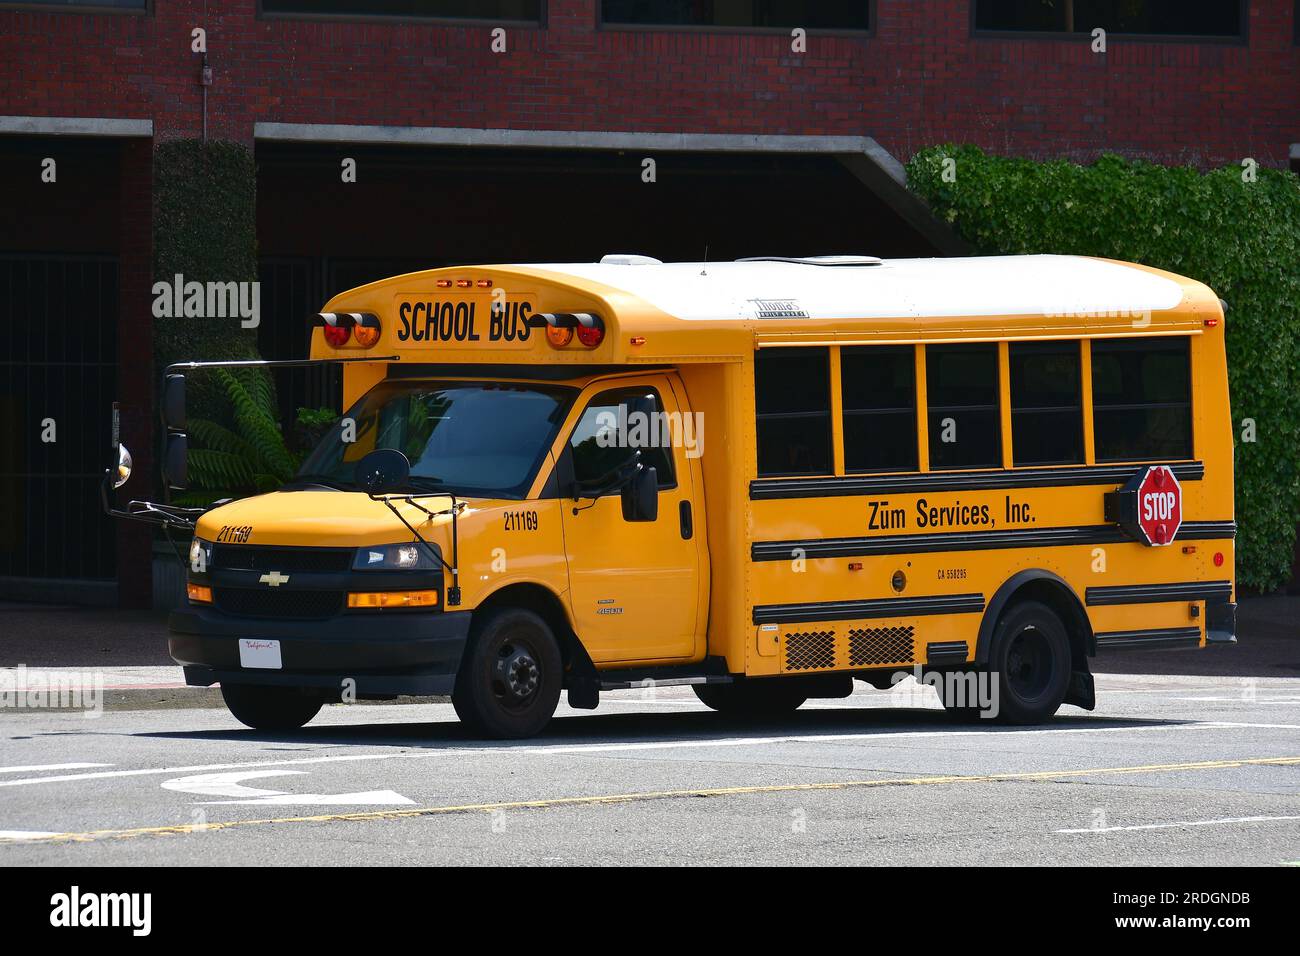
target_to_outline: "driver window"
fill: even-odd
[[[656,468],[658,485],[661,489],[675,487],[671,450],[673,431],[672,424],[665,414],[658,394],[653,388],[623,388],[602,393],[591,401],[578,423],[570,440],[575,478],[578,482],[589,482],[603,478],[626,462],[639,450],[644,465]],[[639,398],[650,398],[655,412],[649,419],[633,412],[633,403]]]

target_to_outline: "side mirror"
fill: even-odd
[[[186,377],[181,374],[168,374],[165,380],[162,398],[162,413],[164,424],[168,430],[179,431],[184,431],[187,425],[186,406]]]
[[[116,472],[113,478],[113,488],[117,489],[121,487],[129,480],[133,465],[132,457],[125,445],[119,444],[117,448],[118,456],[116,467]]]
[[[621,498],[623,518],[627,521],[653,522],[658,518],[658,492],[657,469],[653,467],[642,467],[636,471],[632,478],[622,489]]]
[[[354,476],[355,484],[372,496],[390,492],[406,486],[410,475],[410,461],[402,452],[395,449],[377,449],[368,453],[357,464]]]
[[[173,432],[168,435],[164,454],[163,469],[163,476],[169,488],[177,490],[183,490],[187,488],[187,470],[188,442],[186,434],[179,432]]]

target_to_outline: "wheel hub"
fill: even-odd
[[[506,696],[514,702],[524,702],[537,691],[540,681],[540,669],[528,649],[511,645],[507,645],[502,648],[502,665],[500,669]]]

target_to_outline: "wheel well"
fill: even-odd
[[[1065,625],[1071,646],[1072,670],[1087,671],[1087,658],[1095,653],[1095,638],[1085,610],[1078,597],[1066,582],[1055,574],[1041,570],[1022,571],[1004,583],[988,604],[980,629],[976,654],[976,660],[982,663],[987,660],[994,628],[1002,615],[1013,605],[1023,601],[1038,601],[1055,611]]]
[[[585,659],[587,655],[571,626],[560,599],[550,589],[538,584],[518,583],[505,586],[491,595],[474,609],[474,615],[479,616],[483,612],[496,607],[513,607],[527,609],[539,615],[551,629],[559,643],[563,662],[567,670],[578,654]]]

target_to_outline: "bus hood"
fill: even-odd
[[[372,500],[365,493],[314,488],[310,489],[278,491],[232,502],[206,512],[197,522],[196,535],[204,540],[221,543],[313,547],[350,547],[411,541],[412,534],[383,502]],[[418,499],[420,507],[401,501],[392,502],[402,516],[424,536],[436,541],[444,536],[440,528],[450,522],[451,497],[447,496],[423,496]],[[432,518],[422,508],[439,516]]]

